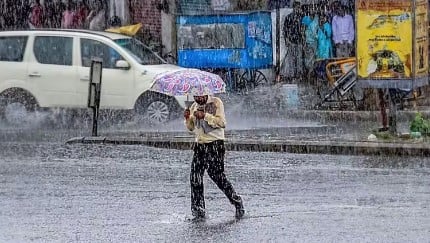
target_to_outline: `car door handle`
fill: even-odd
[[[41,77],[40,73],[36,72],[32,72],[34,73],[30,73],[29,76],[32,77]]]
[[[89,76],[81,76],[80,80],[83,81],[89,81]]]

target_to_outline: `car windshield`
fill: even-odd
[[[166,64],[167,62],[162,58],[154,52],[147,46],[138,40],[133,38],[126,38],[122,39],[118,39],[114,40],[115,42],[130,54],[133,56],[136,61],[143,65],[151,65]]]

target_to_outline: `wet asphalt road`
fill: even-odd
[[[208,220],[197,223],[187,220],[190,216],[190,201],[188,175],[192,153],[188,151],[167,150],[138,146],[64,145],[62,139],[79,133],[55,132],[57,139],[52,139],[53,135],[33,136],[24,139],[2,130],[0,144],[0,242],[237,242],[428,242],[430,238],[430,159],[424,158],[359,157],[351,156],[228,152],[226,156],[226,172],[238,192],[244,197],[247,216],[239,221],[234,220],[234,209],[206,175],[205,187]]]

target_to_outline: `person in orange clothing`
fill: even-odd
[[[201,96],[194,96],[195,101],[190,108],[184,111],[185,124],[187,129],[195,133],[196,142],[193,149],[194,154],[191,166],[190,180],[191,188],[191,208],[192,214],[196,220],[205,219],[205,206],[204,193],[203,176],[206,169],[209,176],[224,193],[232,204],[235,206],[236,211],[235,215],[237,219],[243,218],[245,211],[243,205],[242,199],[235,191],[232,185],[227,178],[224,171],[224,167],[225,147],[224,142],[225,138],[224,133],[226,122],[223,103],[220,98],[206,95]]]

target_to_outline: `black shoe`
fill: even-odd
[[[191,221],[192,222],[204,222],[206,220],[205,216],[196,216],[192,218]]]
[[[197,208],[199,209],[192,210],[193,220],[194,221],[200,221],[205,219],[205,210],[201,208]]]
[[[236,207],[236,211],[235,215],[236,219],[240,219],[243,218],[244,214],[245,214],[245,210],[244,210],[243,206],[241,207]]]
[[[239,199],[235,206],[236,210],[236,211],[235,215],[236,219],[240,219],[244,217],[245,211],[243,205],[242,199]]]

